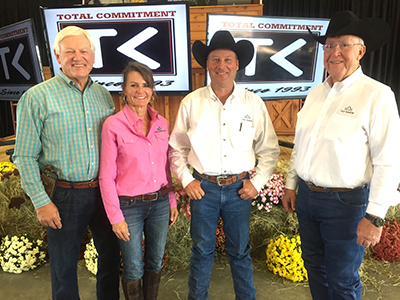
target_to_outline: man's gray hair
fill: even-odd
[[[60,49],[59,45],[61,41],[65,38],[69,36],[76,36],[83,35],[87,38],[90,43],[92,52],[94,53],[95,51],[95,47],[89,32],[79,27],[75,26],[68,26],[61,30],[57,35],[54,42],[53,47],[54,50],[57,55],[61,54],[60,53]]]

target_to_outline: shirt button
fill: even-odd
[[[154,183],[156,183],[156,180],[154,180]]]
[[[151,164],[154,164],[154,162],[151,162]]]
[[[148,145],[151,145],[151,143],[148,143]]]

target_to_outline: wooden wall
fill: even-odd
[[[207,13],[241,14],[242,15],[262,15],[263,11],[263,5],[259,4],[252,4],[248,5],[206,6],[190,6],[190,22],[191,46],[195,40],[200,40],[205,43],[206,41],[206,31]],[[170,131],[172,131],[177,113],[179,108],[180,102],[183,98],[178,96],[171,96],[167,97],[159,97],[158,102],[154,106],[159,112],[162,115],[169,121]],[[205,71],[195,60],[192,54],[192,82],[193,90],[204,86],[205,78]]]
[[[195,40],[200,40],[205,43],[206,41],[206,29],[207,13],[239,14],[242,15],[263,15],[263,4],[250,4],[248,5],[235,5],[199,6],[194,6],[190,7],[190,24],[191,46]],[[269,113],[275,129],[278,135],[293,135],[297,119],[297,115],[300,105],[300,100],[283,100],[266,102],[267,109]],[[158,112],[168,120],[171,132],[172,131],[180,103],[183,97],[179,96],[165,96],[163,97],[158,97],[158,101],[152,105]],[[205,78],[205,70],[199,66],[192,56],[192,78],[193,90],[204,86]],[[118,96],[113,97],[118,112],[122,107],[122,97]],[[49,67],[44,67],[45,79],[51,78]]]
[[[263,11],[263,4],[252,4],[250,5],[209,6],[197,6],[190,7],[190,20],[191,46],[195,40],[200,40],[205,43],[206,41],[206,29],[207,13],[220,13],[229,14],[252,15],[262,15]],[[286,100],[270,101],[266,102],[266,106],[274,126],[275,130],[278,135],[294,135],[297,118],[297,113],[300,108],[300,99]],[[169,121],[170,131],[172,130],[179,107],[180,102],[183,97],[159,97],[159,102],[154,107]],[[192,55],[192,72],[193,90],[204,86],[205,78],[205,70],[196,62]]]
[[[277,135],[295,135],[295,128],[297,120],[297,113],[301,107],[301,99],[294,99],[292,100],[285,100],[267,101],[266,104],[267,110],[269,114],[274,127],[275,131]]]

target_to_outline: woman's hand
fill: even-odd
[[[126,221],[124,219],[124,221],[112,225],[112,229],[118,238],[124,241],[129,241],[130,239],[129,237],[130,235]]]
[[[179,213],[176,207],[172,208],[170,208],[170,219],[169,226],[172,226],[175,222],[177,218]]]

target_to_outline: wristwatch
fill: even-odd
[[[365,218],[371,222],[371,223],[377,227],[382,227],[385,223],[384,219],[383,219],[379,217],[374,217],[367,213],[366,212]]]

